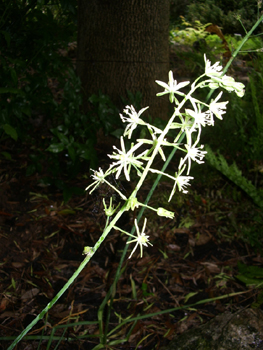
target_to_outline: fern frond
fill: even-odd
[[[247,179],[243,176],[241,171],[238,168],[235,162],[229,166],[224,156],[219,153],[217,157],[208,145],[204,147],[207,152],[206,158],[210,164],[224,175],[236,185],[249,195],[256,205],[263,209],[263,190],[257,190],[255,186]]]
[[[250,80],[250,84],[252,99],[256,117],[257,131],[261,134],[263,131],[263,115],[261,114],[258,102],[257,94],[257,90],[255,82],[254,77],[250,76],[249,78]]]

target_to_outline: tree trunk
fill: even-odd
[[[77,69],[82,82],[85,94],[84,101],[84,108],[87,108],[87,99],[92,93],[96,93],[100,90],[105,94],[109,95],[113,102],[122,109],[125,107],[121,101],[121,96],[126,96],[126,91],[130,90],[134,95],[139,90],[143,96],[142,107],[150,105],[149,114],[153,117],[167,118],[168,106],[168,97],[156,97],[156,93],[164,90],[154,82],[155,80],[168,81],[169,59],[169,0],[78,0],[79,17],[78,46],[78,64]]]

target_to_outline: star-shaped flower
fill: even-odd
[[[197,130],[195,130],[196,126],[198,129],[198,135],[195,142],[195,145],[199,143],[201,134],[202,127],[204,127],[207,125],[214,125],[213,115],[212,113],[202,112],[201,111],[200,105],[198,103],[198,110],[194,111],[194,110],[187,109],[185,110],[186,114],[194,118],[194,122],[192,128],[191,126],[190,133]]]
[[[108,181],[106,179],[107,176],[113,172],[110,168],[104,173],[102,169],[100,167],[98,171],[92,170],[95,173],[91,176],[95,181],[86,188],[87,191],[89,188],[93,188],[92,189],[89,193],[91,194],[99,185],[105,182],[106,184],[119,194],[122,199],[127,200],[126,196],[123,194],[114,186]]]
[[[215,100],[214,100],[210,103],[209,108],[210,112],[212,112],[218,119],[222,120],[222,114],[226,113],[225,108],[226,110],[226,105],[228,102],[229,101],[221,102],[217,102],[220,98],[221,97],[223,92],[221,91],[218,96],[217,96]]]
[[[129,244],[135,242],[136,242],[136,244],[131,253],[129,257],[129,260],[139,245],[140,247],[140,256],[142,259],[143,253],[143,246],[149,247],[148,246],[147,244],[149,244],[152,246],[148,239],[150,237],[146,235],[144,231],[145,231],[147,220],[146,218],[145,218],[143,227],[141,233],[140,231],[137,223],[137,219],[135,219],[135,224],[137,235],[137,237],[132,235],[130,235],[136,239],[134,239],[126,243]]]
[[[190,185],[189,181],[193,179],[195,179],[191,176],[183,176],[181,175],[183,172],[186,166],[186,164],[184,164],[181,168],[178,173],[175,173],[175,182],[172,190],[168,201],[170,202],[175,192],[176,188],[177,185],[178,189],[178,190],[186,194],[187,192],[188,194],[188,190],[186,190],[186,186]],[[182,164],[182,161],[179,163]]]
[[[221,72],[223,68],[220,64],[220,62],[216,62],[215,64],[211,66],[211,61],[206,58],[206,55],[204,55],[205,65],[205,74],[210,77],[220,77],[222,74],[222,72]]]
[[[112,155],[107,155],[111,158],[116,160],[118,161],[114,162],[110,165],[110,169],[116,168],[112,171],[116,171],[116,179],[118,179],[122,171],[123,170],[124,170],[124,174],[128,182],[129,180],[130,182],[130,175],[131,166],[132,166],[136,169],[138,174],[140,174],[140,170],[138,169],[143,169],[142,164],[144,163],[138,159],[144,160],[148,158],[144,156],[147,152],[147,150],[136,156],[135,157],[133,153],[143,144],[139,142],[136,145],[132,146],[130,150],[127,153],[126,151],[124,143],[123,137],[121,137],[121,150],[120,150],[115,146],[112,147],[119,153],[114,152]]]
[[[175,101],[176,104],[179,104],[178,100],[176,99],[175,94],[180,94],[178,95],[184,96],[184,94],[178,90],[184,87],[190,83],[189,81],[178,83],[180,84],[177,84],[177,80],[174,80],[173,77],[173,72],[171,71],[169,71],[169,80],[168,84],[158,80],[156,80],[156,83],[161,86],[164,87],[165,91],[160,93],[157,93],[157,96],[161,96],[165,94],[169,94],[169,98],[171,103],[172,103]]]
[[[137,125],[146,125],[146,123],[141,119],[140,118],[141,114],[147,109],[150,107],[146,107],[142,109],[137,113],[132,105],[130,106],[126,106],[126,109],[123,110],[124,113],[130,117],[126,117],[121,114],[120,113],[121,120],[122,118],[123,123],[129,123],[126,127],[124,132],[124,136],[127,136],[127,134],[129,139],[130,139],[132,135],[132,132],[136,129]]]
[[[194,122],[193,126],[194,128],[197,124],[198,127],[201,126],[205,127],[207,125],[214,125],[214,122],[209,113],[208,115],[207,112],[201,112],[200,105],[198,105],[198,112],[188,109],[185,110],[185,112],[193,118],[194,118]]]
[[[192,160],[195,161],[200,164],[204,163],[204,161],[202,160],[207,152],[205,151],[201,151],[202,148],[203,150],[204,145],[202,145],[199,147],[191,146],[187,144],[185,144],[185,147],[187,151],[187,154],[184,159],[183,158],[181,163],[180,161],[179,169],[180,169],[183,163],[187,160],[188,160],[188,166],[187,175],[189,174],[191,166],[191,162]]]
[[[89,192],[90,194],[102,183],[104,183],[106,176],[110,174],[109,173],[108,171],[104,174],[103,170],[100,167],[98,171],[91,169],[92,170],[94,174],[90,176],[95,180],[95,181],[85,189],[86,191],[90,188],[93,187],[93,189]]]

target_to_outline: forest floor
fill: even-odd
[[[262,267],[263,259],[244,239],[240,239],[243,223],[249,226],[251,202],[242,192],[236,200],[231,193],[227,196],[223,190],[227,181],[215,173],[208,179],[205,171],[202,176],[196,178],[188,195],[180,195],[167,207],[165,203],[172,188],[172,183],[161,182],[149,205],[156,207],[161,205],[175,212],[174,220],[149,216],[148,233],[153,246],[146,248],[142,260],[135,255],[123,263],[123,272],[117,286],[113,301],[110,330],[127,317],[157,313],[156,316],[139,320],[133,329],[129,342],[118,345],[116,349],[150,349],[164,345],[174,337],[192,327],[196,327],[227,310],[232,312],[256,302],[260,291],[252,287],[248,287],[236,277],[240,274],[238,262]],[[0,183],[0,296],[0,337],[17,336],[50,301],[73,274],[83,259],[82,252],[84,247],[93,245],[101,234],[105,221],[100,200],[108,194],[101,191],[92,196],[74,196],[65,204],[61,193],[55,188],[39,186],[39,174],[27,177],[25,173],[30,151],[26,144],[7,149],[12,154],[12,162],[1,158]],[[82,340],[79,336],[99,333],[98,324],[70,326],[73,322],[96,321],[98,309],[112,283],[126,239],[116,231],[112,231],[92,260],[44,319],[38,322],[29,335],[39,335],[38,339],[21,341],[16,349],[38,349],[43,328],[45,337],[58,325],[68,325],[64,340],[60,344],[59,349],[91,349],[98,343],[96,338]],[[90,182],[88,177],[80,175],[69,185],[85,189]],[[140,194],[140,202],[145,199],[152,184],[149,179]],[[129,324],[125,324],[114,335],[120,339],[125,337]],[[133,219],[127,215],[121,224],[123,228],[130,230]],[[5,350],[11,342],[1,340],[0,349]],[[47,340],[42,340],[39,349],[47,349]],[[55,336],[60,336],[63,329],[57,329]],[[167,313],[159,312],[179,307]],[[217,300],[207,301],[213,297]],[[55,340],[51,348],[56,346]]]

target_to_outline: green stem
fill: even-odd
[[[238,47],[232,55],[231,59],[228,62],[223,70],[223,74],[225,74],[229,67],[232,63],[235,58],[243,46],[252,34],[253,32],[263,20],[263,15],[262,15],[251,29],[246,35]]]
[[[128,249],[128,245],[126,243],[117,269],[114,280],[109,290],[99,308],[98,312],[98,316],[101,330],[103,329],[102,320],[102,316],[104,312],[105,307],[108,303],[108,300],[111,299],[108,307],[106,320],[105,325],[104,333],[104,337],[101,336],[103,344],[106,344],[106,338],[108,333],[108,329],[110,317],[114,294],[118,280],[119,280],[122,273],[122,266]],[[160,181],[162,174],[158,174],[158,175],[154,183],[145,200],[144,205],[147,205],[157,186]],[[167,159],[160,172],[165,172],[169,164],[177,150],[178,149],[174,148],[173,149]],[[139,222],[144,212],[145,208],[146,207],[142,207],[137,217],[137,222]],[[180,143],[182,142],[185,136],[185,133],[182,133],[177,141]],[[135,226],[133,226],[131,232],[132,236],[135,232]],[[133,238],[129,237],[127,241],[128,242]]]
[[[164,138],[170,129],[172,124],[174,120],[178,115],[179,112],[183,106],[189,98],[198,87],[198,86],[199,85],[195,86],[192,83],[191,89],[178,106],[170,119],[167,124],[161,135],[158,138],[158,140],[150,159],[148,161],[146,167],[145,167],[143,172],[138,183],[135,188],[131,196],[135,198],[138,191],[144,182],[145,179],[156,156],[161,146],[164,139]]]
[[[259,25],[263,20],[263,14],[251,29],[246,35],[238,47],[232,55],[232,56],[228,62],[227,63],[222,72],[222,76],[223,75],[225,74],[232,63],[233,61],[241,50],[241,49],[252,34],[253,32]],[[206,102],[209,101],[214,91],[215,90],[210,90],[206,98]]]
[[[105,229],[103,233],[99,239],[96,243],[92,251],[87,255],[78,268],[72,276],[64,286],[51,301],[31,323],[25,328],[8,348],[7,350],[12,350],[18,343],[32,328],[39,320],[41,320],[48,311],[58,300],[64,293],[74,281],[85,267],[90,260],[113,227],[122,215],[126,208],[126,205],[123,206],[111,222]]]
[[[74,281],[90,260],[113,227],[126,209],[126,204],[124,204],[120,211],[116,215],[109,225],[105,229],[103,233],[95,245],[92,251],[82,262],[79,267],[65,285],[40,313],[20,334],[8,348],[7,350],[12,350],[18,343],[40,319],[42,319],[48,311],[57,301]],[[131,196],[135,197],[138,191],[142,185],[160,147],[175,118],[182,107],[196,88],[192,85],[191,91],[189,92],[181,102],[167,124],[161,135],[159,136],[157,144],[152,154],[151,158],[148,162],[136,187]],[[98,311],[103,312],[104,308],[112,293],[114,287],[119,279],[124,258],[127,252],[128,247],[126,244],[116,274],[114,281],[100,307]],[[262,15],[242,41],[223,70],[223,75],[227,71],[232,62],[245,43],[254,31],[263,20],[263,15]],[[162,174],[159,174],[153,186],[146,199],[145,203],[146,205],[160,180]],[[174,148],[163,167],[162,172],[164,172],[176,151],[176,148]],[[108,312],[108,313],[104,335],[104,340],[107,333],[109,321],[109,317],[112,304],[112,299],[111,301]],[[136,220],[139,221],[146,207],[142,207]],[[207,100],[212,96],[212,90],[208,95]],[[131,234],[135,233],[135,227],[132,227]],[[180,135],[183,139],[184,134]]]

